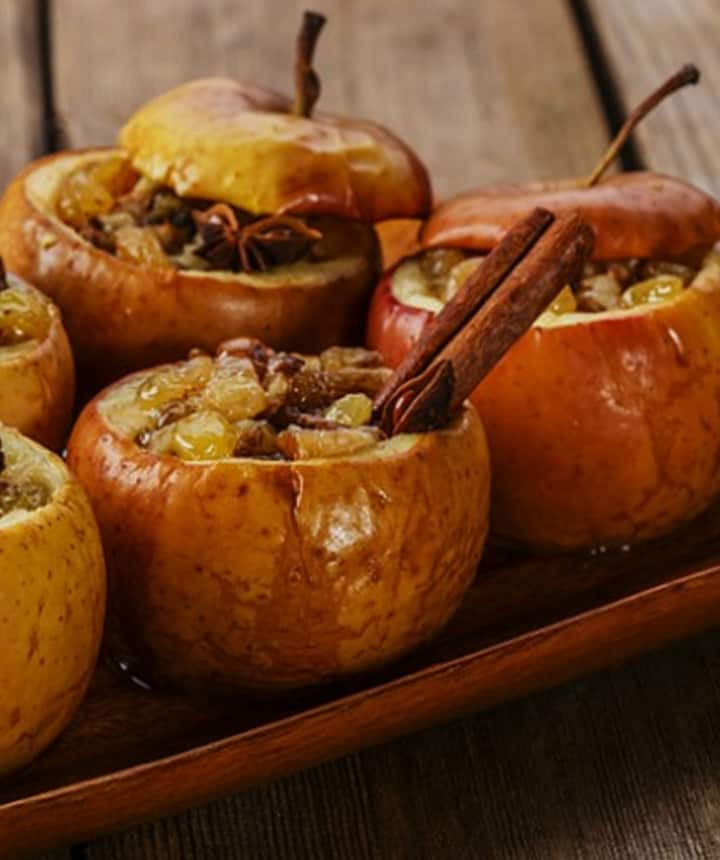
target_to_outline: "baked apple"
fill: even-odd
[[[487,533],[489,478],[485,435],[474,409],[465,406],[446,428],[426,433],[386,436],[372,421],[372,398],[389,378],[376,353],[357,348],[333,347],[314,357],[276,352],[250,339],[237,339],[223,346],[215,357],[196,351],[188,360],[129,375],[99,394],[82,412],[69,442],[68,461],[89,494],[102,531],[110,578],[109,646],[116,660],[135,676],[156,684],[264,691],[301,687],[382,666],[433,636],[447,622],[474,576]]]
[[[167,92],[137,110],[119,134],[120,148],[58,153],[31,164],[11,184],[0,204],[0,248],[10,267],[38,285],[61,306],[82,375],[105,381],[123,372],[183,357],[192,346],[214,350],[220,341],[238,335],[254,335],[278,348],[313,351],[359,339],[367,304],[380,264],[374,221],[425,216],[432,202],[427,170],[405,144],[387,130],[371,122],[311,113],[320,88],[310,62],[323,17],[307,13],[298,43],[295,100],[253,85],[222,78],[199,79]]]
[[[0,425],[0,605],[0,690],[0,776],[26,764],[52,742],[70,720],[87,687],[94,666],[101,637],[105,604],[105,573],[99,533],[86,495],[60,459],[14,430]]]
[[[63,444],[70,420],[75,386],[73,359],[68,340],[58,310],[46,296],[15,275],[6,272],[0,259],[0,421],[13,426],[32,438],[56,450]]]
[[[394,367],[512,222],[538,204],[555,212],[578,211],[595,232],[595,252],[582,274],[562,291],[532,327],[479,386],[473,396],[487,431],[493,469],[492,528],[502,537],[540,548],[570,548],[626,544],[659,536],[702,511],[720,492],[720,256],[712,247],[720,238],[720,206],[712,197],[680,180],[645,172],[632,172],[590,184],[581,180],[495,187],[465,194],[440,206],[423,228],[423,252],[400,263],[384,277],[373,296],[367,340]]]

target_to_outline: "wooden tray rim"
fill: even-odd
[[[708,580],[720,575],[720,560],[700,569],[696,569],[655,585],[514,636],[452,659],[439,662],[384,683],[361,690],[282,718],[183,751],[58,787],[0,804],[0,817],[29,805],[43,805],[59,800],[71,800],[76,796],[88,791],[119,787],[146,773],[166,771],[168,767],[181,766],[192,761],[232,750],[241,740],[245,742],[279,733],[300,722],[315,719],[338,710],[350,711],[360,702],[382,697],[386,693],[410,685],[417,685],[435,676],[457,669],[498,652],[511,651],[530,641],[543,638],[567,628],[581,625],[585,620],[614,612],[620,607],[647,600],[658,594],[692,584],[695,580]],[[192,804],[196,798],[191,790],[182,793],[182,800],[172,808],[179,809]],[[357,738],[351,749],[362,749],[363,738]]]

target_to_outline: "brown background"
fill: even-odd
[[[720,856],[720,637],[712,634],[616,671],[348,758],[179,816],[54,854],[52,860],[273,857],[710,858]],[[648,165],[681,175],[720,193],[720,4],[715,0],[514,0],[437,0],[433,3],[408,0],[318,0],[313,6],[330,16],[316,59],[324,81],[323,108],[378,118],[409,139],[429,164],[440,196],[490,180],[567,175],[589,171],[623,111],[684,60],[695,60],[705,75],[701,86],[674,99],[649,118],[625,154],[626,166]],[[0,94],[0,178],[5,182],[22,163],[60,140],[52,109],[72,146],[110,142],[126,115],[144,99],[191,76],[230,74],[285,88],[290,78],[290,48],[303,3],[274,0],[127,0],[4,0],[0,5],[0,34],[4,79]]]

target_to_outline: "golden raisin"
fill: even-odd
[[[238,421],[254,417],[264,411],[268,405],[268,398],[266,393],[255,376],[245,372],[239,372],[229,376],[215,376],[208,384],[203,395],[203,400],[206,404],[222,413],[229,421]]]
[[[47,304],[27,290],[17,287],[10,287],[0,292],[0,345],[13,345],[34,339],[41,339],[45,337],[49,329],[50,323],[50,314]]]
[[[577,300],[570,286],[565,286],[556,297],[550,305],[548,309],[552,314],[559,315],[575,312],[577,309]]]
[[[165,253],[158,237],[152,229],[134,226],[122,226],[115,233],[116,256],[120,259],[137,265],[156,268],[165,268],[172,267],[172,263]]]
[[[86,225],[90,218],[109,213],[113,207],[117,197],[129,190],[137,175],[127,159],[121,156],[115,156],[93,164],[81,166],[67,175],[61,184],[58,196],[57,209],[61,219],[74,228],[79,229]]]
[[[346,427],[359,427],[369,423],[372,416],[372,400],[362,393],[352,393],[344,396],[335,401],[331,406],[326,409],[324,415],[328,419]]]
[[[201,410],[179,420],[175,425],[170,452],[185,460],[211,460],[232,457],[237,439],[237,432],[220,413],[208,410]]]
[[[683,292],[684,284],[682,278],[672,275],[659,275],[653,278],[642,281],[624,291],[621,298],[621,305],[625,307],[632,307],[645,304],[658,304],[678,296]]]

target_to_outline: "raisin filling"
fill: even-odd
[[[192,461],[245,457],[281,460],[344,456],[371,448],[385,437],[372,423],[372,398],[388,378],[389,371],[382,366],[379,354],[364,349],[333,347],[314,357],[275,352],[254,340],[242,338],[224,345],[215,358],[197,352],[186,361],[122,383],[106,399],[103,408],[108,419],[140,447],[155,453]]]
[[[47,335],[50,325],[50,315],[47,302],[20,282],[9,276],[0,285],[0,347],[16,346],[35,340],[42,340]]]
[[[59,187],[54,209],[61,220],[92,244],[124,261],[144,266],[195,271],[266,272],[278,267],[301,262],[314,263],[336,258],[367,241],[367,229],[353,222],[321,217],[303,218],[285,215],[254,215],[237,207],[208,200],[180,197],[174,191],[139,174],[124,155],[113,155],[99,160],[82,163],[65,176]]]
[[[30,511],[36,510],[48,503],[50,496],[50,491],[47,485],[25,472],[19,464],[11,463],[5,454],[0,439],[0,517],[19,510]]]
[[[676,297],[686,289],[697,274],[698,269],[678,262],[634,259],[588,263],[579,281],[564,288],[548,309],[554,315],[577,312],[589,312],[593,313],[659,303]],[[480,264],[482,257],[468,254],[456,249],[438,249],[426,251],[401,263],[393,274],[391,287],[394,296],[403,303],[436,313],[454,296],[470,274]]]

